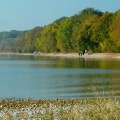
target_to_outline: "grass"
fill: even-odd
[[[3,114],[3,118],[1,117],[2,115],[0,114],[0,120],[5,120],[4,118],[6,118],[6,120],[47,120],[120,120],[120,101],[119,99],[115,99],[101,98],[102,99],[84,100],[77,99],[73,100],[63,100],[59,99],[55,100],[36,100],[26,99],[28,100],[22,99],[11,99],[1,100],[0,102],[1,110],[0,108],[0,113],[4,113]]]

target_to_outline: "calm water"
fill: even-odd
[[[64,99],[73,98],[71,99],[77,98],[81,98],[81,99],[94,97],[96,93],[94,90],[95,89],[101,93],[108,94],[108,93],[112,93],[118,98],[120,98],[120,60],[116,59],[110,59],[112,60],[104,59],[98,59],[70,58],[60,58],[50,57],[22,56],[17,56],[9,55],[11,56],[4,55],[0,55],[0,98],[10,98],[14,97],[19,98],[29,98],[29,97],[33,99],[53,99],[60,98]]]

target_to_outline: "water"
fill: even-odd
[[[116,59],[98,59],[70,58],[48,57],[32,56],[28,56],[12,55],[6,56],[8,55],[0,55],[0,98],[13,98],[11,97],[20,98],[29,98],[29,97],[33,99],[55,99],[59,98],[63,99],[67,99],[72,98],[70,99],[81,98],[81,99],[88,98],[92,98],[97,94],[96,89],[101,95],[101,93],[105,95],[109,93],[118,98],[120,98],[120,60]]]

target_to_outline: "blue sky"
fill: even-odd
[[[64,16],[68,17],[73,15],[86,8],[87,8],[91,7],[99,10],[103,12],[109,11],[110,12],[114,12],[120,9],[120,0],[0,0],[0,33],[1,31],[20,30],[28,30],[33,28],[37,26],[43,26],[53,22],[54,21]]]

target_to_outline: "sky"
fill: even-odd
[[[108,11],[109,12],[114,12],[120,9],[120,0],[0,0],[0,32],[5,31],[18,30],[22,31],[25,30],[29,30],[37,26],[42,26],[42,27],[49,24],[62,17],[69,17],[74,15],[86,8],[93,8],[101,11],[104,12]]]

